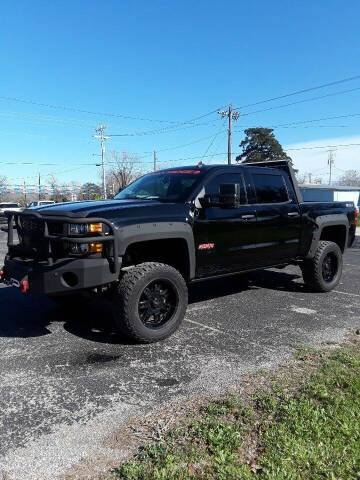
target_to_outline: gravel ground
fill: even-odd
[[[88,464],[90,472],[93,467],[88,461],[92,458],[100,470],[127,453],[107,441],[133,415],[149,414],[176,402],[206,394],[223,392],[237,382],[242,374],[264,368],[273,368],[286,362],[293,353],[294,344],[315,345],[330,342],[341,342],[349,330],[360,326],[360,238],[357,247],[346,252],[343,279],[335,291],[328,294],[316,294],[305,291],[298,267],[289,267],[283,270],[259,271],[244,278],[239,276],[200,283],[191,287],[188,313],[181,329],[167,341],[152,345],[129,345],[114,333],[104,305],[93,305],[85,311],[64,313],[44,297],[27,297],[14,288],[0,287],[0,350],[1,372],[0,397],[0,474],[12,480],[49,480],[73,470],[74,466]],[[5,254],[5,233],[0,232],[0,258]]]

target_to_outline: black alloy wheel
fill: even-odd
[[[332,252],[330,252],[324,257],[322,265],[322,275],[325,282],[330,283],[332,282],[337,273],[338,269],[338,259],[336,255]]]
[[[176,311],[179,299],[178,298],[177,292],[169,281],[161,279],[157,279],[149,283],[143,290],[139,298],[138,307],[139,316],[142,322],[146,327],[154,329],[159,328],[169,321]]]
[[[302,263],[301,266],[304,282],[311,291],[318,292],[328,292],[334,289],[340,281],[342,273],[342,266],[343,262],[342,253],[340,246],[333,242],[324,240],[320,240],[316,250],[312,258],[305,259]]]
[[[121,276],[118,284],[112,296],[111,302],[114,320],[119,332],[132,341],[143,343],[155,342],[167,338],[177,330],[184,318],[188,302],[188,294],[186,282],[181,273],[172,266],[156,262],[145,262],[133,266]]]

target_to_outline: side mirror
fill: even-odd
[[[235,208],[239,206],[240,202],[240,184],[221,184],[219,187],[219,203],[222,208]]]
[[[204,195],[204,196],[198,199],[202,208],[208,208],[212,206],[211,197],[210,195]]]

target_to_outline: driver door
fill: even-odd
[[[224,274],[253,268],[256,264],[256,218],[255,207],[248,204],[244,179],[238,166],[237,171],[230,173],[221,173],[210,179],[204,187],[206,195],[210,195],[212,200],[217,201],[219,193],[219,185],[228,183],[240,185],[240,205],[235,208],[224,208],[217,206],[202,207],[198,209],[194,219],[194,234],[196,253],[197,277],[207,277],[220,274]]]

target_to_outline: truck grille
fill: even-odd
[[[22,218],[21,221],[21,226],[25,233],[43,233],[44,229],[44,224],[38,220],[36,219],[26,218]]]
[[[33,249],[35,255],[40,255],[43,250],[45,228],[44,223],[42,220],[35,218],[24,217],[20,219],[21,230],[21,234],[19,234],[20,245],[24,247]],[[64,231],[64,226],[62,223],[54,222],[48,222],[48,230],[50,235],[63,235]],[[51,242],[52,244],[53,252],[55,256],[59,255],[63,255],[63,246]]]

